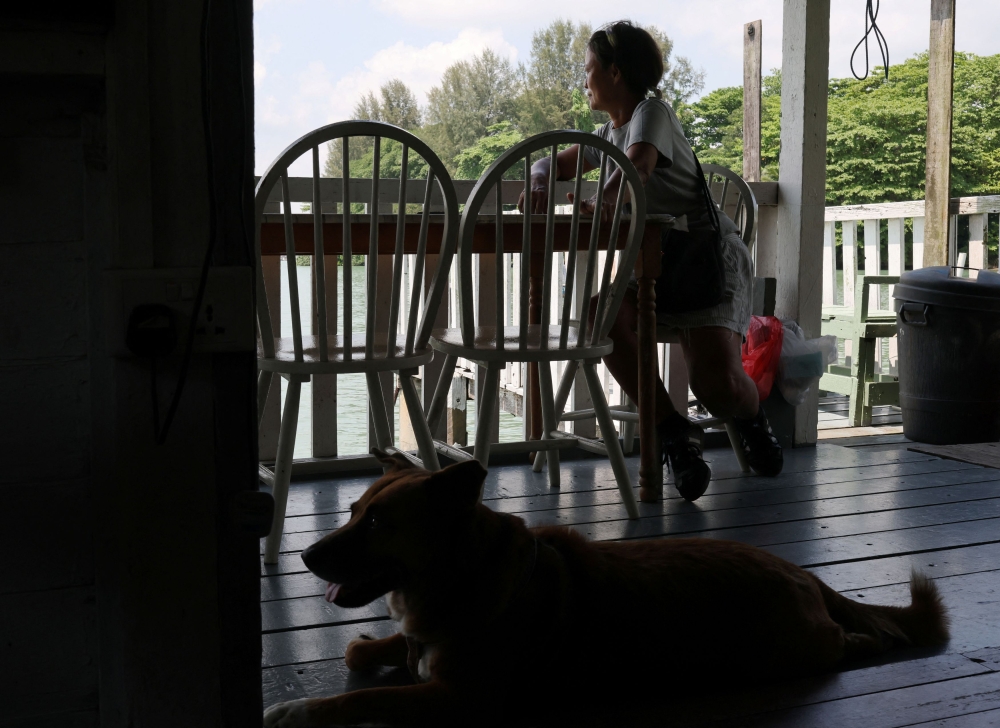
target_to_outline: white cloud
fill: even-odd
[[[378,51],[357,67],[339,77],[321,61],[312,60],[294,76],[295,83],[276,87],[272,83],[268,94],[258,96],[257,115],[258,167],[266,166],[278,151],[298,136],[322,125],[351,118],[353,107],[362,95],[370,91],[377,91],[381,84],[392,78],[399,78],[411,88],[421,104],[425,102],[427,92],[438,83],[444,70],[453,63],[470,58],[488,48],[515,62],[518,50],[505,40],[501,31],[466,27],[449,42],[433,42],[421,47],[409,45],[401,41]],[[272,80],[278,76],[260,61],[279,51],[281,46],[275,41],[256,53],[255,81]],[[273,141],[268,127],[280,130],[281,142]]]
[[[411,88],[421,103],[425,102],[426,93],[439,82],[443,71],[453,63],[473,57],[488,48],[501,55],[515,61],[517,56],[517,49],[505,40],[500,30],[487,31],[477,28],[465,28],[450,42],[434,42],[422,47],[416,47],[400,41],[377,52],[363,63],[363,68],[357,68],[339,79],[336,83],[334,95],[331,99],[330,111],[332,118],[347,118],[360,96],[370,90],[377,90],[380,85],[391,78],[399,78]]]

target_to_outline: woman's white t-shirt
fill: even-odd
[[[624,151],[636,143],[645,142],[654,146],[659,152],[658,162],[645,185],[648,214],[670,214],[679,218],[686,216],[687,229],[696,230],[711,228],[711,223],[707,211],[693,151],[684,134],[682,126],[670,105],[660,99],[646,98],[637,105],[630,121],[615,129],[610,120],[594,133]],[[723,235],[738,231],[737,226],[726,216],[720,212],[719,217]],[[597,149],[585,147],[585,159],[595,167],[600,164]]]

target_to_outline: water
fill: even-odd
[[[368,398],[366,380],[364,374],[342,374],[337,376],[337,410],[338,454],[343,455],[363,454],[369,451],[368,435],[369,421],[367,406]],[[304,383],[302,389],[294,458],[312,458],[312,384]],[[352,310],[352,325],[355,333],[364,333],[366,329],[366,269],[364,265],[354,265],[352,269],[352,283],[354,303]],[[310,266],[296,266],[301,312],[312,311],[312,272]],[[501,411],[500,416],[500,442],[519,441],[523,439],[522,418]],[[282,259],[281,268],[282,333],[287,337],[291,331],[291,314],[285,263]],[[342,282],[343,268],[338,268],[338,310],[337,331],[343,331],[343,289]],[[469,399],[467,415],[468,443],[474,443],[476,402]],[[394,440],[399,445],[400,419],[399,398],[394,405]],[[304,336],[313,334],[311,317],[303,315],[302,332]],[[283,407],[287,382],[281,378],[281,401]]]
[[[367,387],[364,373],[337,375],[337,405],[338,453],[342,455],[363,454],[369,451],[368,436]],[[296,444],[294,451],[294,458],[312,458],[312,383],[305,383],[302,387]],[[354,333],[364,333],[366,329],[366,283],[364,266],[352,266],[352,294],[354,301],[352,309],[352,325]],[[295,266],[300,298],[300,311],[312,311],[312,283],[311,266]],[[282,333],[286,336],[291,330],[291,313],[287,285],[287,274],[284,260],[281,269]],[[337,332],[343,331],[343,285],[337,285]],[[399,404],[397,399],[394,409],[394,435],[398,445],[399,425]],[[302,316],[303,335],[313,334],[311,316]],[[284,401],[287,382],[282,378],[282,406]],[[342,282],[343,268],[338,268],[338,283]]]

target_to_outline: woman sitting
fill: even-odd
[[[624,151],[642,178],[649,212],[676,216],[676,230],[713,230],[694,153],[672,108],[662,100],[657,87],[663,75],[663,57],[655,40],[645,30],[622,20],[595,32],[588,43],[585,61],[585,86],[591,109],[607,112],[612,119],[595,133]],[[761,475],[777,475],[783,466],[782,452],[760,405],[756,388],[741,366],[741,343],[749,324],[754,264],[734,223],[719,210],[726,291],[722,302],[710,308],[675,315],[658,311],[658,324],[677,329],[690,376],[690,387],[699,400],[715,417],[733,417],[751,468]],[[703,431],[674,408],[661,380],[657,380],[656,419],[663,457],[673,470],[676,488],[690,502],[704,494],[712,475],[702,456]],[[615,349],[603,362],[633,402],[638,400],[637,288],[633,280],[609,334]],[[545,213],[550,163],[548,156],[532,165],[532,212]],[[622,176],[617,168],[606,180],[602,211],[595,211],[596,198],[581,201],[581,210],[590,214],[612,215]],[[557,153],[557,179],[571,179],[575,174],[579,145]],[[593,148],[585,149],[584,171],[596,168],[600,161]],[[667,231],[662,245],[670,245]]]

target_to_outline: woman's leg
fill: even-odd
[[[638,341],[636,332],[637,324],[637,294],[631,287],[626,292],[616,319],[609,332],[609,337],[614,343],[614,351],[602,359],[616,381],[633,401],[638,403]],[[676,411],[663,384],[661,379],[657,376],[656,387],[656,401],[655,422],[659,423]],[[592,327],[598,298],[594,296],[591,301],[589,319]]]
[[[784,466],[782,449],[771,429],[759,400],[756,386],[742,368],[741,355],[741,336],[734,331],[723,327],[701,327],[689,329],[689,335],[683,345],[689,372],[691,389],[703,405],[716,417],[731,418],[739,434],[750,467],[760,475],[777,476]]]
[[[687,329],[688,335],[682,338],[682,345],[688,369],[691,389],[702,405],[715,417],[749,419],[758,414],[759,400],[756,386],[743,369],[741,357],[742,337],[733,330],[718,326]]]
[[[702,430],[676,411],[661,380],[657,377],[656,389],[655,414],[656,427],[664,454],[667,458],[674,473],[674,484],[682,496],[689,501],[695,500],[704,493],[711,479],[711,471],[703,459],[701,450]],[[628,289],[609,335],[614,343],[614,351],[602,360],[625,392],[640,406],[646,404],[638,401],[638,344],[636,332],[637,316],[637,297],[635,291]],[[592,325],[597,297],[591,300],[590,319]]]

